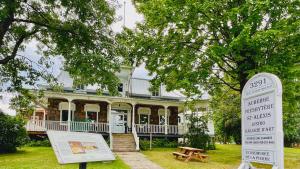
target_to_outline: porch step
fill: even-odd
[[[113,142],[113,151],[116,152],[131,152],[136,151],[136,147],[134,138],[132,134],[112,134]]]

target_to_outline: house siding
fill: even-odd
[[[65,99],[55,99],[49,98],[48,101],[48,105],[49,103],[48,107],[47,120],[58,121],[60,120],[60,116],[59,105],[60,102],[67,102],[67,100]]]

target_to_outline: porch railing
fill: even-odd
[[[63,131],[67,131],[68,129],[68,122],[55,121],[51,121],[45,120],[47,121],[39,120],[30,120],[26,125],[26,130],[29,131],[45,131],[50,130]],[[70,124],[70,131],[92,132],[107,132],[109,131],[109,127],[108,123],[99,123],[87,122],[83,122],[71,121]]]
[[[164,134],[165,132],[165,125],[159,125],[149,124],[151,125],[145,124],[136,124],[135,126],[137,134],[138,133],[153,133]],[[167,134],[178,134],[178,126],[176,125],[167,125],[167,130],[168,128],[167,132],[168,130]]]
[[[30,120],[26,125],[27,132],[28,131],[45,131],[49,130],[64,131],[68,131],[68,122],[64,121],[63,122],[59,121],[51,121],[45,120],[47,121],[39,120]],[[87,132],[104,132],[108,133],[109,131],[109,125],[108,123],[84,122],[71,121],[70,124],[70,131]],[[161,134],[165,134],[165,125],[143,124],[135,124],[133,131],[139,134],[145,134],[152,133]],[[178,131],[178,126],[176,125],[167,125],[167,134],[181,134],[181,131]]]

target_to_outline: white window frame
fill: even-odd
[[[84,106],[85,116],[86,121],[88,118],[88,112],[96,112],[96,121],[94,121],[98,123],[99,119],[99,117],[100,108],[99,104],[85,104]]]
[[[139,124],[141,124],[141,117],[139,116],[144,115],[148,115],[148,120],[147,125],[150,125],[150,121],[151,109],[147,107],[139,107],[138,110]],[[144,123],[143,125],[145,125]]]
[[[161,108],[158,110],[158,115],[159,119],[158,123],[159,121],[159,125],[163,125],[165,124],[160,124],[161,116],[165,116],[165,109]],[[170,111],[171,110],[167,109],[167,125],[169,125],[170,115]]]
[[[85,91],[86,90],[86,86],[82,84],[80,84],[76,86],[75,89],[77,91]]]
[[[67,102],[61,102],[59,103],[60,119],[60,123],[62,124],[66,124],[65,122],[67,121],[62,121],[62,112],[63,110],[70,111],[68,110],[69,108],[69,103]],[[74,113],[76,109],[76,105],[73,103],[71,103],[71,114],[72,118],[71,121],[74,121]]]
[[[151,92],[151,96],[154,97],[160,97],[160,93],[159,88],[158,90],[152,91]]]

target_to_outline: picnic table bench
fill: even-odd
[[[179,147],[180,151],[181,152],[175,152],[171,153],[176,157],[177,160],[179,158],[177,157],[185,158],[185,162],[187,162],[192,159],[197,159],[203,161],[208,159],[208,155],[203,154],[204,150],[203,149],[199,149],[190,147]]]

